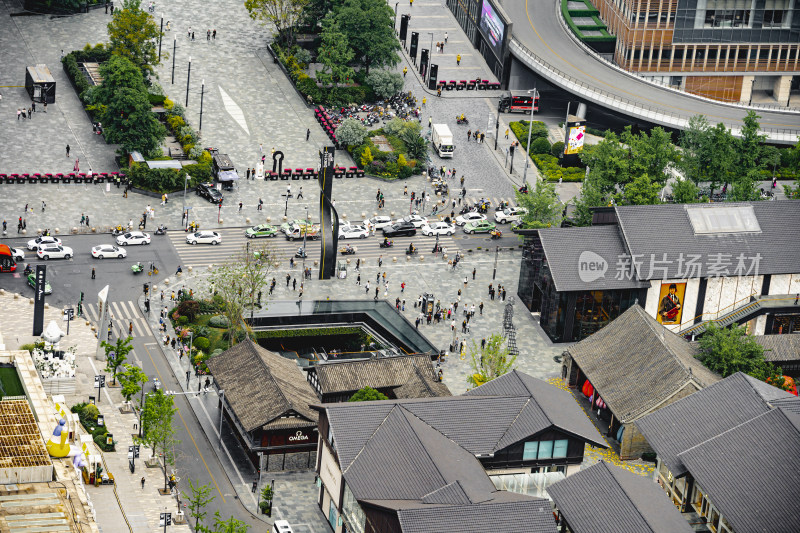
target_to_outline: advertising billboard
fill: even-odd
[[[681,324],[682,310],[686,287],[686,283],[663,283],[660,290],[659,305],[657,315],[657,321],[664,325],[677,325]]]
[[[502,59],[502,55],[504,41],[507,28],[505,23],[489,0],[484,0],[479,23],[479,27],[485,38],[497,57]]]
[[[585,138],[585,124],[578,125],[571,125],[569,129],[568,141],[565,147],[565,154],[575,154],[581,152]]]

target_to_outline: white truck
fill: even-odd
[[[449,128],[446,124],[432,124],[432,142],[440,157],[445,158],[449,158],[453,157],[454,145],[453,136]]]

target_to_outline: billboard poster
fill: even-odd
[[[46,281],[46,265],[36,265],[35,286],[34,312],[33,321],[33,336],[41,336],[43,329]]]
[[[585,125],[576,125],[570,127],[569,132],[568,141],[565,147],[565,154],[572,154],[579,153],[582,149],[585,138]]]
[[[686,287],[686,283],[663,283],[660,290],[659,305],[657,315],[657,321],[664,325],[679,325],[681,322],[683,305]]]
[[[488,0],[484,0],[480,19],[479,26],[496,56],[502,59],[503,44],[505,39],[506,25],[502,18],[499,15],[494,7]]]

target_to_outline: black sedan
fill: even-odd
[[[417,230],[413,223],[409,222],[401,221],[400,222],[396,222],[390,226],[382,227],[383,235],[387,237],[414,236],[417,232]]]
[[[213,183],[201,183],[197,185],[195,190],[196,194],[207,199],[209,201],[214,204],[220,204],[223,200],[223,195],[220,191],[215,188]]]

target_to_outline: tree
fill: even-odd
[[[735,326],[728,328],[719,328],[712,321],[700,339],[700,353],[696,356],[707,368],[719,374],[724,378],[737,372],[742,372],[759,380],[764,381],[772,376],[782,373],[765,360],[763,347],[757,343],[753,337],[747,334],[745,326]]]
[[[576,207],[573,223],[576,226],[591,226],[593,217],[592,208],[599,207],[606,205],[606,201],[603,193],[600,188],[596,183],[596,178],[588,177],[584,180],[580,196],[574,200]]]
[[[473,340],[470,350],[470,365],[473,371],[467,378],[468,382],[475,386],[479,386],[483,384],[507,373],[512,369],[517,357],[516,355],[511,357],[507,346],[505,337],[498,334],[492,334],[487,341],[483,349]]]
[[[361,144],[367,135],[367,130],[359,120],[352,118],[346,118],[339,126],[336,130],[335,133],[337,139],[341,144],[349,146],[356,146]]]
[[[93,89],[93,96],[96,101],[104,105],[106,105],[114,99],[114,93],[122,88],[126,88],[145,93],[147,91],[145,85],[142,70],[127,57],[112,54],[111,58],[100,65],[99,71],[103,80],[102,84]]]
[[[669,167],[676,164],[679,159],[679,153],[677,148],[672,142],[670,134],[658,126],[648,132],[641,131],[638,135],[633,134],[632,129],[629,125],[621,135],[620,139],[623,145],[627,145],[630,156],[630,173],[633,179],[644,174],[648,175],[652,181],[662,186],[665,185],[670,176],[667,171]]]
[[[107,141],[121,145],[121,149],[127,153],[138,151],[147,156],[159,149],[161,143],[166,136],[166,129],[157,119],[155,114],[151,110],[151,105],[146,93],[127,88],[123,88],[114,92],[112,100],[108,102],[105,111],[102,115],[102,123],[104,127]]]
[[[413,158],[418,160],[425,159],[428,152],[429,146],[428,142],[421,136],[417,136],[409,142],[406,142],[406,147],[408,155]]]
[[[226,520],[222,520],[220,513],[216,510],[215,515],[215,520],[214,527],[211,533],[247,533],[250,526],[239,520],[232,517]]]
[[[764,142],[768,139],[766,135],[760,133],[759,116],[751,109],[743,120],[743,126],[741,130],[742,137],[734,140],[739,160],[732,178],[732,190],[728,198],[733,201],[743,201],[758,200],[760,196],[757,185],[761,178],[761,171],[765,168],[767,161],[772,161],[774,152],[766,149]]]
[[[262,24],[270,24],[274,25],[280,39],[287,44],[291,45],[294,41],[294,37],[292,31],[303,13],[303,11],[308,4],[308,0],[245,0],[244,5],[253,20],[261,21]]]
[[[604,139],[594,146],[585,148],[581,155],[581,161],[590,168],[587,178],[591,179],[603,195],[616,192],[617,184],[624,185],[631,179],[629,169],[629,153],[619,141],[619,137],[610,131]]]
[[[188,508],[190,516],[195,519],[195,531],[203,531],[207,529],[201,525],[207,514],[205,507],[216,498],[210,495],[212,489],[208,484],[202,485],[198,481],[196,485],[189,477],[188,482],[190,491],[188,495],[185,491],[183,494],[188,503]]]
[[[349,402],[371,401],[380,400],[386,400],[389,398],[387,396],[377,390],[367,386],[354,393],[353,395],[349,400]]]
[[[371,149],[368,145],[362,153],[360,162],[362,167],[366,167],[374,160],[374,156],[372,154]]]
[[[657,182],[653,182],[647,174],[644,174],[635,178],[624,187],[624,191],[620,194],[615,195],[617,203],[621,205],[653,205],[661,203],[660,196],[661,185]]]
[[[174,396],[166,394],[159,389],[152,393],[148,394],[144,407],[141,421],[143,437],[136,439],[152,449],[152,458],[161,453],[164,460],[164,491],[167,492],[167,464],[174,465],[174,446],[180,442],[174,438],[175,431],[172,424],[173,417],[177,410],[174,406]]]
[[[106,341],[102,341],[101,345],[104,349],[107,362],[105,370],[112,373],[112,384],[116,384],[117,369],[125,363],[127,354],[133,349],[131,345],[132,337],[128,336],[126,339],[118,338],[115,344],[111,344]]]
[[[699,202],[699,189],[692,180],[685,179],[676,179],[672,184],[672,193],[674,203],[684,204],[695,203]]]
[[[159,61],[157,49],[157,43],[162,34],[151,15],[141,9],[139,0],[124,0],[122,8],[114,11],[111,21],[108,25],[108,33],[111,47],[114,55],[126,57],[144,72],[153,73],[153,65],[158,65]]]
[[[516,200],[519,207],[525,208],[527,212],[521,217],[521,228],[532,229],[559,226],[563,219],[564,207],[555,191],[555,185],[541,181],[537,181],[532,189],[527,193],[516,191]]]
[[[323,22],[323,30],[321,36],[321,44],[318,51],[318,62],[324,67],[316,75],[316,79],[325,86],[331,87],[334,92],[339,83],[347,83],[354,75],[353,69],[347,65],[355,55],[348,43],[348,38],[341,30],[333,17],[327,17]]]
[[[145,372],[136,365],[126,364],[123,367],[123,371],[118,374],[122,388],[121,392],[126,401],[130,402],[133,396],[137,394],[142,394],[141,404],[143,400],[143,395],[144,391],[143,386],[149,379]]]
[[[704,179],[704,174],[707,163],[708,155],[707,150],[710,125],[707,119],[702,115],[697,115],[690,118],[687,127],[681,132],[680,139],[680,146],[682,150],[682,154],[680,166],[683,172],[684,177],[689,179],[699,186]]]
[[[711,193],[716,188],[731,181],[731,179],[737,171],[736,166],[739,158],[737,153],[736,140],[730,131],[722,122],[709,130],[708,161],[705,174],[705,181],[709,182],[711,189]]]
[[[392,67],[398,64],[400,59],[397,53],[400,49],[400,44],[394,32],[394,13],[385,0],[345,0],[342,7],[335,10],[335,17],[342,31],[347,37],[350,45],[355,53],[355,58],[359,64],[365,67],[365,71],[368,75],[371,67]]]
[[[366,83],[371,86],[378,97],[383,99],[387,99],[395,95],[401,91],[403,87],[403,78],[401,74],[396,72],[392,72],[387,70],[377,70],[369,74],[366,78]]]
[[[218,266],[209,277],[209,288],[212,293],[217,294],[221,297],[221,311],[227,319],[229,326],[228,334],[229,346],[233,345],[239,337],[239,332],[244,329],[244,312],[247,307],[255,308],[257,295],[264,289],[273,271],[279,264],[275,253],[268,244],[257,247],[251,245],[249,249],[245,246],[234,258],[232,262]]]

